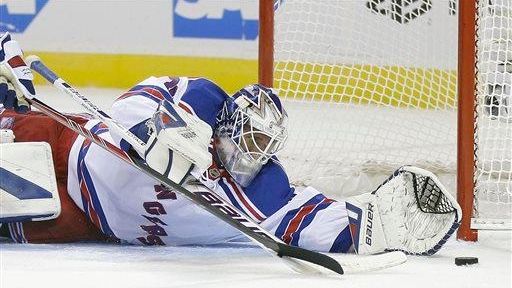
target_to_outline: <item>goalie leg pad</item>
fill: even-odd
[[[0,223],[31,221],[38,221],[54,219],[60,214],[61,209],[50,145],[44,142],[23,142],[21,143],[8,143],[0,144]]]
[[[356,251],[362,254],[370,254],[385,251],[398,250],[417,255],[432,255],[436,253],[459,226],[461,217],[461,209],[457,202],[440,182],[435,175],[426,170],[410,166],[404,166],[397,171],[373,192],[349,198],[347,204],[352,235]]]

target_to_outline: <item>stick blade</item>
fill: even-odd
[[[346,274],[362,273],[385,269],[400,265],[407,261],[407,257],[404,252],[398,251],[393,251],[380,254],[373,255],[341,254],[327,254],[338,261],[343,268]]]

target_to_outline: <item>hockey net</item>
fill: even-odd
[[[458,41],[458,0],[391,1],[297,0],[282,0],[274,2],[273,38],[261,41],[265,45],[273,42],[273,60],[270,70],[260,65],[260,76],[273,75],[271,82],[285,100],[290,119],[290,134],[287,149],[279,156],[294,185],[312,185],[328,193],[347,195],[370,191],[392,171],[405,164],[413,165],[434,171],[452,191],[456,191],[458,98],[457,91]],[[475,197],[472,214],[474,219],[486,219],[487,227],[500,228],[510,225],[512,205],[512,109],[511,99],[512,59],[512,0],[470,0],[478,6],[476,18],[477,52],[471,59],[477,59],[475,118],[467,120],[474,123],[475,162],[470,169],[474,169]],[[259,37],[268,37],[265,32]]]

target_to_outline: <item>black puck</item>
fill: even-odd
[[[478,262],[478,258],[476,257],[456,257],[455,260],[455,264],[458,266],[466,265],[470,265],[477,264]]]

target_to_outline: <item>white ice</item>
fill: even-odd
[[[439,253],[431,257],[410,256],[405,264],[384,270],[338,277],[299,275],[289,270],[280,260],[270,256],[255,246],[175,247],[148,247],[124,246],[109,244],[53,244],[49,245],[15,244],[5,241],[0,242],[0,288],[23,287],[123,287],[280,287],[284,286],[297,288],[304,287],[424,287],[432,288],[452,287],[512,287],[512,232],[480,231],[479,241],[475,243],[457,241],[453,237]],[[66,111],[80,112],[79,107],[50,87],[39,87],[38,91],[52,105]],[[115,96],[120,94],[121,90],[88,88],[80,90],[101,107],[107,109]],[[479,258],[479,265],[467,266],[454,266],[454,258],[460,256],[474,256]]]
[[[450,241],[442,251],[431,257],[410,256],[405,264],[384,270],[338,277],[300,275],[290,271],[279,259],[269,256],[259,248],[239,246],[223,247],[144,247],[103,244],[57,244],[47,245],[0,243],[0,288],[21,287],[171,287],[279,287],[284,286],[297,288],[302,287],[424,287],[433,288],[452,287],[511,287],[511,250],[510,233],[492,233],[481,234],[481,241],[473,243]],[[454,259],[458,256],[474,256],[479,258],[479,264],[471,266],[454,266]]]

